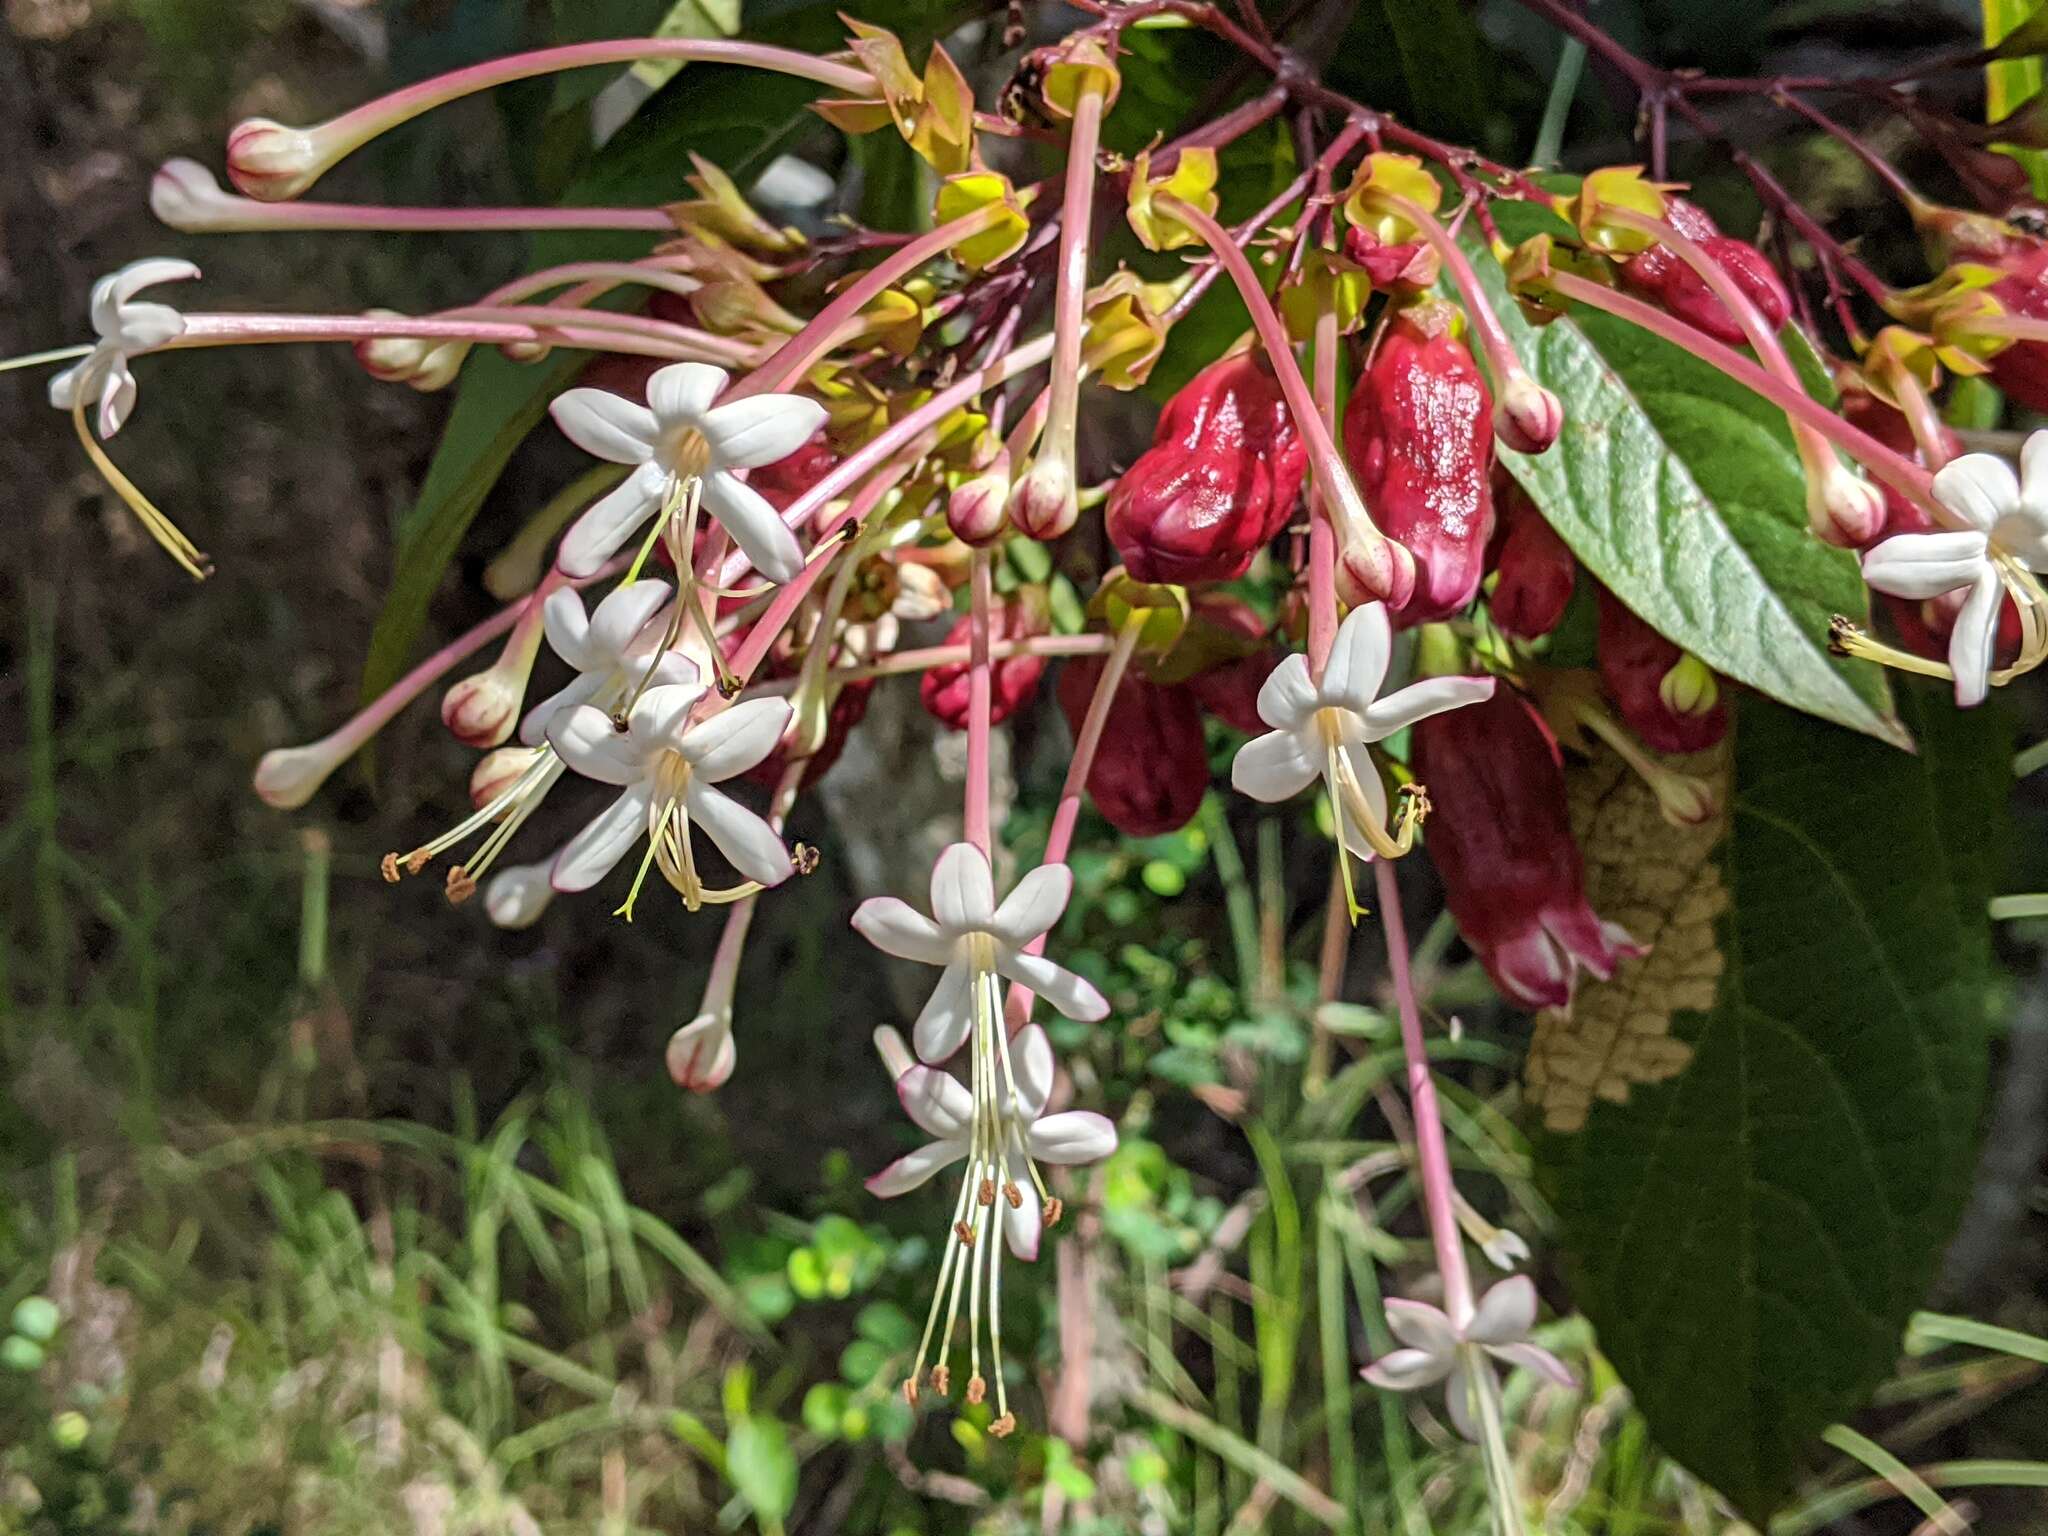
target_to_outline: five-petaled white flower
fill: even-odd
[[[1009,1186],[1020,1191],[1019,1200],[1001,1202],[1002,1224],[1011,1251],[1022,1260],[1036,1260],[1044,1221],[1042,1201],[1021,1194],[1038,1183],[1031,1162],[1071,1166],[1098,1161],[1116,1150],[1115,1124],[1098,1112],[1072,1110],[1045,1115],[1056,1072],[1051,1044],[1041,1026],[1029,1025],[1007,1044],[1016,1078],[1014,1097],[999,1090],[995,1132]],[[909,1118],[935,1139],[897,1159],[865,1182],[869,1191],[880,1198],[893,1198],[921,1187],[940,1172],[974,1153],[975,1103],[969,1088],[947,1072],[922,1065],[909,1068],[896,1081],[899,1098]]]
[[[932,870],[930,919],[895,897],[872,897],[855,910],[852,926],[878,948],[893,956],[945,968],[912,1033],[918,1057],[931,1064],[947,1059],[968,1039],[979,1007],[989,1005],[984,992],[998,975],[1027,987],[1069,1018],[1088,1023],[1105,1017],[1109,1005],[1091,983],[1029,949],[1062,916],[1072,891],[1072,873],[1065,865],[1042,865],[1024,876],[998,907],[988,858],[974,844],[962,842],[945,848]]]
[[[1527,1340],[1537,1316],[1537,1293],[1527,1276],[1516,1276],[1494,1285],[1481,1297],[1465,1327],[1457,1328],[1443,1310],[1427,1303],[1397,1298],[1385,1301],[1387,1325],[1405,1347],[1391,1351],[1362,1370],[1366,1380],[1383,1389],[1397,1391],[1417,1390],[1447,1379],[1446,1403],[1454,1425],[1469,1441],[1479,1438],[1471,1401],[1470,1369],[1474,1353],[1482,1352],[1509,1365],[1533,1370],[1566,1387],[1576,1384],[1573,1375],[1555,1355]]]
[[[793,871],[789,852],[769,823],[713,786],[758,765],[774,750],[791,717],[788,702],[772,697],[742,702],[694,725],[689,716],[705,690],[693,681],[650,688],[633,704],[622,731],[605,710],[586,704],[558,713],[548,725],[548,740],[569,767],[583,776],[622,787],[617,800],[583,829],[557,855],[550,875],[556,891],[586,890],[602,879],[644,835],[653,838],[652,858],[693,907],[706,893],[696,874],[689,833],[699,825],[738,871],[763,886],[776,886]]]
[[[588,703],[602,707],[636,686],[652,666],[647,688],[695,682],[700,675],[692,659],[678,650],[654,654],[663,632],[650,626],[666,605],[671,590],[665,582],[644,579],[615,588],[587,615],[579,592],[566,586],[551,593],[543,604],[542,627],[553,652],[578,671],[578,677],[528,711],[520,725],[520,740],[531,747],[544,741],[548,725],[558,713]]]
[[[1426,679],[1379,698],[1391,651],[1390,626],[1384,605],[1373,601],[1352,610],[1339,629],[1320,686],[1312,679],[1307,656],[1293,653],[1270,674],[1257,699],[1258,714],[1272,730],[1241,747],[1232,765],[1232,783],[1239,792],[1268,803],[1289,799],[1322,775],[1348,851],[1365,861],[1375,856],[1364,818],[1377,830],[1387,827],[1387,794],[1366,748],[1429,716],[1490,697],[1494,684],[1491,678],[1449,676]]]
[[[49,381],[48,398],[53,407],[70,412],[79,400],[97,404],[99,436],[106,439],[119,431],[134,406],[138,389],[129,365],[130,356],[161,346],[179,336],[186,326],[182,314],[165,304],[135,301],[136,293],[163,282],[197,279],[201,271],[187,260],[146,257],[98,280],[91,293],[90,320],[99,338],[90,354]]]
[[[685,362],[662,367],[647,382],[647,407],[596,388],[575,388],[556,398],[551,408],[556,424],[580,447],[602,459],[635,467],[626,480],[582,515],[562,541],[558,558],[562,570],[573,578],[592,574],[665,504],[673,488],[694,479],[700,481],[703,505],[718,519],[757,570],[777,583],[791,580],[803,569],[802,549],[775,509],[734,471],[768,465],[792,454],[822,426],[826,412],[817,402],[790,394],[759,394],[718,406],[729,375],[714,365]]]
[[[1933,478],[1933,492],[1943,507],[1966,526],[1961,529],[1899,534],[1876,545],[1863,556],[1863,576],[1871,588],[1902,598],[1922,601],[1960,591],[1966,593],[1950,635],[1948,657],[1958,707],[1971,707],[1983,701],[1988,689],[2006,587],[1999,569],[2002,561],[2034,573],[2048,572],[2048,433],[2035,432],[2022,447],[2020,473],[1994,454],[1968,454],[1949,461]]]

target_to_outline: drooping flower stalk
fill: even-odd
[[[969,647],[962,645],[943,645],[896,651],[873,662],[830,669],[827,675],[833,681],[841,683],[926,672],[939,667],[965,664],[969,659]],[[1008,640],[991,638],[989,652],[992,663],[1021,656],[1053,658],[1105,655],[1113,649],[1116,641],[1103,633],[1029,636]]]
[[[1795,419],[1789,423],[1806,481],[1809,528],[1826,542],[1853,549],[1870,541],[1882,527],[1886,510],[1879,489],[1846,471],[1829,443],[1807,425]],[[1773,330],[1749,296],[1712,255],[1671,223],[1618,206],[1603,209],[1603,217],[1610,222],[1651,236],[1693,270],[1734,319],[1764,367],[1786,387],[1803,392],[1803,385]]]
[[[1074,102],[1068,147],[1054,313],[1054,346],[1046,420],[1035,461],[1018,484],[1012,500],[1012,518],[1030,537],[1050,539],[1069,531],[1078,515],[1076,446],[1091,225],[1097,171],[1096,158],[1107,87],[1099,72],[1088,70]]]
[[[322,124],[298,129],[260,118],[244,121],[230,133],[227,150],[230,177],[244,193],[267,202],[297,198],[338,162],[388,130],[449,102],[499,85],[579,68],[646,61],[719,62],[760,68],[811,80],[851,96],[866,97],[874,91],[874,79],[865,71],[835,61],[768,45],[726,40],[637,38],[607,40],[540,49],[490,60],[430,78],[361,105]]]
[[[991,793],[992,680],[991,675],[990,622],[993,597],[992,559],[987,548],[976,548],[970,558],[969,694],[964,823],[964,837],[992,860]]]
[[[1249,260],[1228,233],[1211,216],[1167,193],[1156,198],[1154,205],[1194,230],[1220,261],[1240,293],[1308,448],[1310,469],[1324,497],[1339,538],[1340,556],[1364,592],[1398,607],[1412,594],[1416,574],[1412,559],[1404,549],[1380,533],[1366,509],[1331,433],[1324,425],[1295,359],[1291,342]]]
[[[676,224],[663,209],[639,207],[408,207],[305,202],[277,203],[237,195],[222,188],[209,169],[195,160],[179,157],[166,161],[153,176],[149,197],[151,210],[162,223],[183,233],[241,233],[279,231],[349,231],[403,233],[457,233],[509,231],[635,230],[672,235]]]
[[[508,739],[518,721],[527,686],[543,637],[543,618],[547,599],[566,579],[558,569],[552,569],[524,600],[525,605],[497,661],[488,669],[454,684],[443,697],[441,709],[442,722],[461,743],[476,748],[494,748]]]
[[[1336,493],[1320,473],[1315,480],[1317,494],[1310,499],[1308,617],[1307,650],[1312,674],[1320,680],[1329,658],[1338,627]],[[1313,359],[1316,414],[1326,436],[1334,440],[1337,423],[1339,320],[1334,308],[1326,306],[1317,316]]]

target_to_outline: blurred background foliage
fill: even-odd
[[[888,975],[841,927],[854,895],[904,884],[935,829],[876,814],[872,791],[906,761],[933,776],[931,734],[904,687],[793,832],[825,849],[824,872],[763,905],[740,986],[740,1069],[715,1099],[679,1094],[660,1068],[662,1043],[693,1012],[716,928],[654,903],[630,926],[567,903],[517,935],[377,877],[376,862],[458,806],[467,763],[424,709],[296,819],[267,812],[246,787],[263,748],[316,735],[349,710],[447,403],[369,382],[345,351],[244,349],[186,355],[121,440],[122,457],[216,554],[221,573],[196,592],[139,540],[24,373],[0,375],[0,648],[0,1320],[0,1532],[463,1533],[680,1531],[1487,1531],[1478,1469],[1428,1405],[1373,1395],[1355,1368],[1383,1348],[1378,1294],[1427,1266],[1403,1144],[1398,1050],[1373,1006],[1314,1007],[1326,863],[1313,819],[1213,801],[1182,834],[1135,843],[1088,822],[1063,948],[1120,1001],[1113,1025],[1056,1034],[1083,1098],[1119,1118],[1123,1149],[1070,1193],[1079,1217],[1017,1289],[1010,1338],[1027,1432],[990,1441],[984,1411],[911,1417],[896,1389],[923,1313],[936,1206],[878,1206],[859,1186],[905,1139],[867,1035],[900,1012]],[[168,238],[146,215],[148,173],[171,153],[214,161],[225,125],[251,114],[311,121],[397,82],[547,39],[634,33],[670,9],[658,0],[5,0],[0,58],[0,355],[73,341],[91,278],[140,253],[189,253],[219,306],[426,309],[470,296],[526,264],[516,237]],[[839,178],[844,206],[877,225],[917,218],[919,186],[892,144],[843,149],[787,92],[700,67],[669,86],[597,160],[581,125],[591,80],[537,81],[436,113],[343,165],[322,195],[400,203],[659,198],[680,193],[685,140],[744,178],[795,148]],[[1880,1475],[1900,1455],[1991,1531],[2044,1530],[2048,1350],[2022,1336],[1929,1316],[1865,1420],[1839,1432],[1773,1534],[1909,1532],[1929,1515]],[[1366,0],[1309,8],[1311,51],[1345,90],[1509,158],[1526,155],[1558,60],[1556,36],[1502,0]],[[1546,1336],[1586,1383],[1512,1400],[1531,1528],[1563,1532],[1724,1532],[1732,1518],[1654,1447],[1582,1321],[1566,1316]],[[1476,1237],[1505,1225],[1538,1248],[1550,1219],[1515,1118],[1523,1031],[1456,947],[1421,859],[1405,868],[1433,1008],[1463,1025],[1437,1039]],[[2039,1203],[2047,1023],[2025,931],[2006,948],[2023,1004],[2002,1047],[1991,1161],[1938,1302],[2038,1334],[2048,1313],[2048,1220]],[[1655,55],[1725,72],[1865,68],[1972,35],[1970,5],[1602,0],[1600,22]],[[485,555],[578,466],[545,432],[518,451],[417,618],[443,636],[486,615]],[[1145,35],[1111,137],[1131,149],[1243,86],[1204,37]],[[1909,233],[1847,157],[1773,123],[1753,146],[1880,263]],[[1040,708],[1012,730],[1010,846],[1026,861],[1042,838],[1063,757],[1056,712]],[[1627,99],[1589,69],[1565,139],[1573,164],[1629,158]],[[748,0],[748,34],[824,49],[839,35],[829,6]],[[1158,380],[1168,390],[1243,323],[1223,297],[1178,332]],[[1255,206],[1292,164],[1279,131],[1234,150],[1228,195]],[[1730,225],[1755,223],[1739,182],[1682,143],[1678,167]],[[967,9],[895,0],[860,11],[921,41],[969,20]],[[1383,970],[1370,925],[1353,945],[1350,996],[1374,998]],[[1091,450],[1125,459],[1146,425],[1104,409]],[[2039,888],[2047,862],[2023,847],[2015,889]]]

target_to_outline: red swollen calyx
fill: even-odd
[[[1629,259],[1620,269],[1622,284],[1718,341],[1735,346],[1746,345],[1746,334],[1733,315],[1691,265],[1662,246],[1654,246]],[[1679,233],[1700,244],[1751,302],[1774,331],[1783,326],[1791,314],[1790,294],[1768,259],[1753,244],[1722,234],[1705,211],[1681,197],[1667,197],[1666,219]]]
[[[1547,726],[1522,696],[1502,686],[1488,700],[1428,717],[1414,725],[1415,769],[1429,787],[1433,807],[1425,845],[1445,884],[1447,904],[1461,932],[1505,997],[1525,1008],[1567,1006],[1580,970],[1606,980],[1620,961],[1645,952],[1621,928],[1600,919],[1585,899],[1583,856],[1571,832],[1560,752]]]
[[[933,667],[921,678],[920,697],[925,709],[951,730],[965,730],[968,722],[970,689],[969,666],[965,661]],[[1050,611],[1042,588],[1026,587],[995,601],[989,614],[991,643],[1042,636],[1050,632]],[[991,724],[1005,720],[1035,694],[1046,666],[1045,658],[1032,654],[996,658],[991,665]],[[963,615],[948,632],[943,642],[950,647],[970,644],[971,619]]]
[[[1119,479],[1106,504],[1106,528],[1132,576],[1141,581],[1183,584],[1234,579],[1244,574],[1256,553],[1284,527],[1296,504],[1308,458],[1272,372],[1259,360],[1247,355],[1223,359],[1203,370],[1174,396],[1161,415],[1151,445]]]
[[[1381,531],[1413,555],[1416,572],[1412,595],[1390,614],[1400,626],[1443,619],[1468,607],[1477,592],[1495,522],[1490,480],[1493,455],[1492,401],[1482,375],[1464,344],[1452,333],[1457,313],[1446,303],[1427,301],[1405,308],[1393,318],[1352,395],[1343,424],[1346,452],[1361,492]]]
[[[1599,593],[1598,653],[1601,678],[1627,726],[1653,751],[1676,754],[1702,751],[1720,741],[1727,731],[1728,709],[1717,680],[1704,664],[1653,629],[1604,588]]]
[[[1489,606],[1495,624],[1509,638],[1527,642],[1551,633],[1562,619],[1573,593],[1577,571],[1575,557],[1519,484],[1507,476],[1496,476],[1496,505],[1500,508],[1504,531],[1495,559],[1497,577]]]
[[[1085,785],[1100,814],[1121,832],[1134,837],[1160,836],[1185,826],[1199,810],[1210,781],[1201,711],[1194,692],[1184,684],[1155,684],[1129,669],[1118,682],[1105,729]],[[1099,657],[1074,658],[1063,666],[1056,690],[1061,708],[1078,735],[1105,665]]]

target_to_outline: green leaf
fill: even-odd
[[[1862,621],[1869,600],[1854,554],[1822,545],[1807,531],[1803,472],[1783,412],[1684,350],[1612,316],[1581,307],[1541,328],[1531,326],[1507,296],[1500,268],[1485,252],[1475,252],[1475,264],[1524,363],[1564,403],[1565,428],[1550,452],[1530,457],[1502,449],[1499,455],[1586,567],[1650,625],[1721,672],[1789,705],[1903,747],[1911,744],[1892,711],[1889,687],[1879,667],[1830,657],[1826,643],[1830,618],[1837,613]]]
[[[1480,59],[1484,45],[1473,21],[1459,0],[1380,0],[1385,20],[1399,55],[1412,102],[1425,114],[1422,126],[1455,136],[1459,142],[1476,143],[1484,140],[1489,92],[1482,82]]]
[[[750,1415],[733,1424],[726,1444],[727,1472],[734,1487],[764,1523],[784,1520],[794,1503],[798,1484],[798,1463],[782,1425],[775,1420]]]
[[[1988,45],[1998,45],[1999,59],[1986,67],[1986,119],[1991,122],[1999,122],[2042,91],[2044,78],[2042,51],[2048,48],[2048,7],[2039,0],[1981,0],[1984,40]],[[2048,195],[2048,152],[2011,145],[1996,145],[2025,167],[2035,196]]]
[[[1914,688],[1904,699],[1923,751],[1902,755],[1754,700],[1739,711],[1731,830],[1720,859],[1732,900],[1716,934],[1725,963],[1712,1012],[1677,1014],[1673,1030],[1695,1053],[1678,1077],[1595,1107],[1583,1132],[1538,1136],[1534,1149],[1565,1229],[1572,1290],[1663,1447],[1724,1493],[1761,1528],[1823,1426],[1853,1413],[1890,1368],[1967,1194],[1988,1060],[1987,1013],[1991,994],[1988,902],[2009,784],[2007,731],[1988,713],[1954,714],[1935,688]]]

